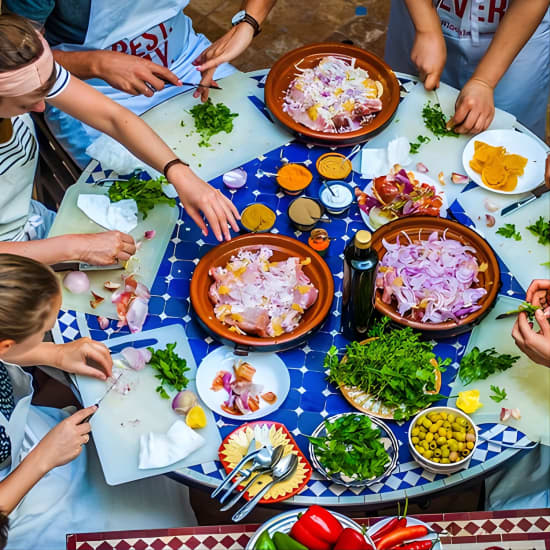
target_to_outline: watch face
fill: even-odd
[[[234,15],[231,22],[234,25],[238,23],[243,20],[246,14],[245,10],[241,10]]]

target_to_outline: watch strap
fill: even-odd
[[[245,13],[243,17],[237,22],[232,25],[235,26],[239,24],[244,22],[249,24],[253,27],[254,31],[254,37],[258,35],[261,31],[260,25],[256,19],[254,17],[247,13]]]
[[[165,177],[165,178],[169,179],[168,178],[167,174],[169,169],[173,166],[177,164],[181,164],[185,166],[189,166],[189,164],[178,158],[176,158],[166,163],[166,164],[163,169],[163,173]]]

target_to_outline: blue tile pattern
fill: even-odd
[[[324,225],[333,239],[326,260],[334,275],[335,295],[332,311],[324,326],[305,346],[279,354],[289,368],[291,389],[281,408],[267,418],[285,424],[307,456],[308,442],[306,438],[325,417],[352,410],[338,390],[326,381],[322,364],[325,353],[333,344],[342,349],[348,341],[339,333],[339,323],[342,276],[342,253],[352,234],[363,227],[357,204],[348,213]],[[426,472],[412,459],[407,446],[408,423],[394,423],[390,424],[400,442],[399,465],[392,475],[382,483],[362,490],[350,490],[325,480],[315,473],[307,487],[287,503],[303,505],[324,501],[333,506],[388,502],[410,496],[424,495],[482,474],[513,456],[516,451],[503,449],[494,443],[482,443],[474,455],[469,469],[447,477]],[[194,319],[188,296],[191,275],[200,258],[217,243],[213,236],[204,237],[180,206],[180,216],[151,290],[152,294],[144,330],[180,323],[185,327],[197,364],[219,344],[204,334]],[[241,190],[229,192],[223,185],[221,176],[210,182],[229,197],[240,208],[249,203],[262,202],[271,206],[279,214],[273,232],[289,235],[305,242],[308,235],[293,231],[285,214],[291,199],[279,191],[272,178],[258,175],[258,171],[275,172],[283,159],[293,162],[302,162],[314,169],[316,159],[327,150],[294,142],[263,155],[243,166],[248,175],[247,185]],[[470,334],[465,335],[437,342],[435,351],[441,358],[450,358],[452,364],[443,376],[442,394],[448,394]],[[212,462],[176,472],[174,476],[212,486],[216,485],[222,474],[220,462]],[[60,311],[57,334],[66,342],[81,336],[74,311]],[[526,443],[523,434],[499,425],[487,425],[487,429],[494,441]],[[115,334],[115,320],[106,331],[99,329],[95,316],[85,315],[85,321],[91,337],[99,341],[128,332],[126,328]],[[503,275],[501,293],[522,297],[524,292],[507,268],[501,263]],[[241,423],[215,416],[223,438]],[[456,200],[451,207],[451,213],[463,223],[473,225]],[[87,181],[92,182],[107,175],[98,164],[90,173]],[[319,177],[315,175],[308,191],[309,196],[317,196],[320,186]],[[263,75],[254,73],[259,87],[263,87]],[[341,149],[345,155],[350,149]]]

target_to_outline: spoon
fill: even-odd
[[[289,454],[281,459],[275,467],[272,474],[273,480],[262,488],[256,495],[232,516],[233,522],[238,522],[248,515],[261,499],[271,488],[275,484],[283,482],[293,476],[298,466],[298,457],[294,454]]]
[[[343,163],[351,157],[358,153],[361,148],[361,146],[362,145],[358,144],[354,146],[349,154],[341,160],[341,163]]]
[[[248,470],[242,470],[241,473],[243,477],[237,479],[225,493],[220,497],[220,502],[223,503],[228,498],[235,488],[245,480],[251,476],[253,472],[259,471],[271,467],[273,458],[277,458],[277,462],[280,458],[280,454],[281,456],[283,451],[283,446],[279,446],[274,449],[270,447],[263,447],[258,454],[254,457],[252,465]]]
[[[230,500],[226,505],[221,508],[221,511],[225,511],[229,509],[240,500],[240,499],[256,481],[258,477],[266,473],[271,473],[277,466],[282,457],[284,450],[284,445],[279,445],[274,449],[269,466],[258,470],[258,473],[248,481],[247,485]]]
[[[336,196],[335,192],[331,189],[331,187],[326,180],[322,179],[321,182],[321,183],[325,188],[329,190],[330,193],[334,196]]]
[[[276,177],[277,175],[276,173],[266,172],[261,169],[258,169],[256,173],[257,177],[261,177],[260,178],[264,176],[272,177]]]

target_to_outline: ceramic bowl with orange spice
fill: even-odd
[[[304,191],[309,185],[313,179],[313,175],[309,169],[302,165],[297,163],[290,163],[284,165],[278,170],[276,178],[277,183],[286,194],[291,195],[298,195]]]

